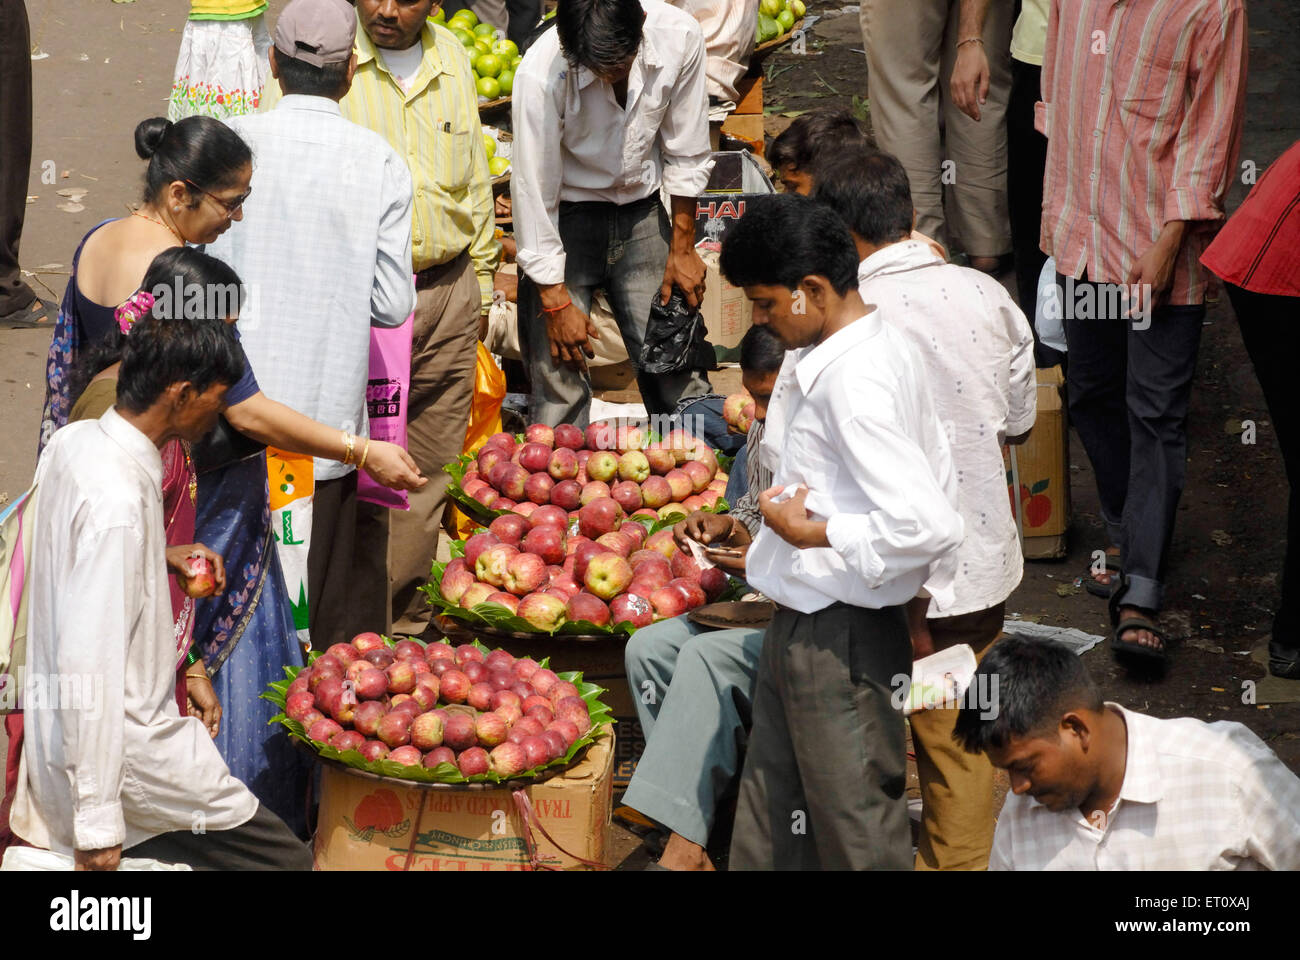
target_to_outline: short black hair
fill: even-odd
[[[642,40],[645,15],[640,0],[559,0],[554,18],[562,51],[567,62],[572,66],[582,66],[596,72],[618,67],[636,52]]]
[[[245,372],[245,360],[232,326],[219,319],[165,319],[147,315],[134,323],[124,345],[118,376],[116,397],[117,405],[128,412],[138,414],[148,410],[173,383],[188,382],[201,394],[215,384],[230,386],[238,382]]]
[[[857,287],[858,258],[849,229],[833,210],[806,197],[791,194],[759,196],[747,202],[745,212],[724,234],[720,257],[721,272],[733,286],[777,285],[796,290],[805,276],[824,276],[838,295],[843,296]]]
[[[238,134],[221,121],[206,116],[190,116],[174,123],[162,117],[149,118],[137,125],[133,139],[138,156],[149,161],[145,177],[144,202],[153,203],[160,200],[166,187],[174,181],[188,181],[201,190],[214,191],[231,186],[241,170],[252,163],[251,150]],[[198,203],[202,197],[194,197],[193,202]]]
[[[1002,749],[1014,738],[1045,734],[1053,730],[1066,712],[1078,709],[1103,710],[1104,701],[1096,685],[1076,653],[1068,647],[1055,641],[1035,640],[1009,635],[996,643],[983,658],[970,688],[992,690],[996,697],[996,716],[986,719],[992,711],[974,702],[969,695],[957,715],[953,739],[969,753],[982,753],[989,748]]]
[[[913,204],[907,174],[901,163],[892,155],[876,150],[836,156],[819,166],[810,198],[827,205],[841,216],[858,236],[876,246],[897,242],[910,236],[913,223]]]
[[[752,326],[741,340],[739,347],[739,361],[743,373],[770,374],[779,371],[784,361],[786,348],[767,325]]]
[[[792,165],[795,169],[808,174],[816,181],[816,171],[828,160],[846,153],[855,153],[870,147],[870,142],[853,116],[849,112],[815,111],[797,117],[773,142],[765,156],[773,169],[779,172],[783,166]]]
[[[318,67],[296,58],[290,57],[275,48],[275,56],[279,80],[286,95],[293,94],[332,98],[339,94],[346,79],[349,64],[347,60]]]

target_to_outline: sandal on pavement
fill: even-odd
[[[52,328],[55,317],[55,308],[53,303],[36,298],[31,304],[12,313],[0,318],[0,326],[11,329],[24,328]]]
[[[1112,592],[1109,603],[1110,619],[1113,627],[1111,637],[1111,650],[1116,659],[1129,665],[1164,666],[1168,661],[1168,641],[1166,633],[1154,622],[1154,613],[1150,616],[1142,614],[1120,618],[1119,610],[1124,606],[1122,599],[1128,585],[1124,574],[1119,573],[1119,589]],[[1126,632],[1146,630],[1160,641],[1159,647],[1145,646],[1134,641],[1121,640]]]
[[[1104,584],[1095,579],[1092,569],[1092,564],[1088,565],[1082,577],[1084,588],[1089,594],[1108,600],[1113,593],[1116,579],[1122,576],[1123,571],[1118,556],[1107,554],[1105,558],[1105,570],[1111,577],[1110,582]]]
[[[1285,650],[1270,643],[1269,652],[1269,672],[1272,676],[1284,679],[1300,680],[1300,649],[1289,649]]]

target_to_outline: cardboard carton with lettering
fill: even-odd
[[[1023,554],[1026,559],[1062,558],[1067,552],[1067,535],[1071,514],[1068,444],[1068,419],[1062,398],[1063,376],[1058,366],[1037,370],[1037,415],[1035,424],[1027,442],[1015,448],[1015,471],[1012,466],[1010,447],[1003,450],[1009,498],[1023,537]],[[1014,475],[1018,474],[1019,490],[1015,490]]]
[[[314,845],[315,867],[321,870],[458,871],[530,870],[537,868],[576,870],[593,869],[582,860],[603,863],[609,843],[612,802],[612,765],[615,749],[614,736],[611,732],[593,743],[582,760],[565,773],[521,790],[536,819],[530,826],[510,790],[423,789],[351,774],[328,763],[322,768],[319,816]],[[536,866],[530,851],[530,839],[535,848]]]

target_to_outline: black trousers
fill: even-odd
[[[159,835],[123,851],[123,857],[151,858],[167,863],[185,863],[197,870],[279,870],[310,871],[313,867],[313,856],[307,844],[297,838],[281,820],[260,804],[257,811],[249,821],[232,829],[195,834],[191,831],[175,831]]]
[[[1162,609],[1165,565],[1186,473],[1186,423],[1190,392],[1205,312],[1204,305],[1158,307],[1151,313],[1149,325],[1121,317],[1105,290],[1108,285],[1069,280],[1057,274],[1062,291],[1069,359],[1067,382],[1069,415],[1093,467],[1103,514],[1112,542],[1119,546],[1129,587],[1123,598],[1127,604],[1154,611]]]
[[[1226,288],[1238,320],[1243,340],[1263,391],[1282,454],[1290,487],[1287,518],[1287,541],[1281,588],[1281,601],[1274,618],[1271,645],[1277,652],[1290,656],[1300,649],[1300,404],[1291,389],[1295,358],[1300,355],[1300,329],[1295,322],[1300,313],[1300,298],[1254,293],[1226,282]]]
[[[312,526],[308,557],[308,591],[309,623],[313,650],[324,650],[334,643],[350,641],[359,632],[386,630],[389,618],[387,584],[386,546],[388,542],[388,509],[357,500],[357,471],[352,471],[343,477],[316,482],[313,499]]]
[[[32,145],[32,91],[29,25],[23,0],[0,0],[0,317],[28,307],[37,296],[22,279],[19,267],[19,247],[24,221]]]
[[[1041,68],[1012,58],[1011,63],[1012,82],[1007,111],[1008,166],[1007,173],[1008,208],[1019,306],[1033,324],[1035,312],[1039,275],[1047,258],[1040,248],[1041,225],[1047,141],[1034,127],[1034,103],[1040,99]],[[1035,353],[1037,366],[1052,366],[1062,361],[1064,355],[1040,342],[1035,328]]]
[[[904,718],[893,694],[910,675],[912,650],[902,606],[875,610],[838,603],[810,615],[780,607],[767,630],[759,662],[749,746],[742,775],[729,864],[734,870],[912,869],[911,835],[904,792],[906,767]]]

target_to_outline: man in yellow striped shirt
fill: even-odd
[[[410,495],[410,511],[393,511],[389,517],[388,558],[394,633],[421,634],[431,614],[419,587],[426,582],[435,556],[448,479],[441,467],[462,454],[471,405],[479,321],[492,305],[493,277],[502,255],[495,237],[494,206],[478,111],[475,79],[466,50],[450,31],[426,20],[436,7],[434,0],[355,0],[360,28],[356,40],[358,64],[350,93],[340,102],[343,117],[380,133],[407,162],[413,180],[412,243],[417,292],[408,411],[408,449],[430,483]],[[382,537],[382,518],[374,518],[376,539]]]

